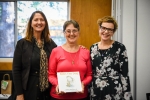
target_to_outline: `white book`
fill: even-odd
[[[82,91],[82,87],[81,83],[80,76],[79,72],[57,72],[57,76],[58,80],[59,91],[68,92],[81,92]]]

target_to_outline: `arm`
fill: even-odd
[[[50,56],[49,61],[49,67],[48,71],[49,75],[48,73],[48,78],[51,84],[57,86],[58,85],[57,76],[57,61],[56,57],[57,51],[56,53],[55,49],[53,49]]]
[[[23,50],[22,45],[20,40],[19,43],[18,41],[14,52],[13,62],[13,66],[12,71],[13,79],[15,90],[17,94],[18,95],[19,95],[23,94],[22,81],[22,76],[21,78],[22,74],[21,76],[22,68],[22,48]]]
[[[130,90],[131,92],[130,86],[130,82],[128,74],[128,61],[127,52],[125,47],[124,45],[122,49],[121,47],[120,58],[119,56],[120,65],[121,71],[120,69],[121,73],[121,80],[123,85],[124,97],[126,99],[132,100],[128,98],[132,98],[131,95]]]
[[[84,80],[82,80],[82,83],[85,85],[87,85],[91,82],[92,78],[92,67],[91,62],[90,55],[89,51],[84,55],[87,56],[86,64],[87,68],[87,70]]]

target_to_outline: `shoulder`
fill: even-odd
[[[60,46],[58,46],[51,51],[56,52],[60,52],[61,49],[62,51],[62,47]]]
[[[114,46],[123,50],[126,50],[126,48],[124,44],[120,42],[116,41],[114,41]]]
[[[96,46],[98,46],[98,43],[100,42],[97,42],[93,44],[90,46],[90,49]]]
[[[63,50],[61,46],[57,46],[56,48],[52,49],[52,52],[50,56],[52,56],[54,58],[60,58],[62,56],[63,52]]]
[[[17,41],[17,45],[22,45],[29,42],[30,41],[28,41],[24,38],[21,39]]]
[[[52,43],[54,46],[58,46],[57,45],[53,40],[52,38],[50,41],[51,45]]]
[[[50,37],[50,41],[46,43],[49,45],[53,47],[57,47],[57,45]]]
[[[126,46],[122,43],[117,41],[114,41],[115,44],[121,46],[125,47]]]
[[[93,44],[92,43],[91,47],[97,45],[98,45],[99,42],[97,42]]]
[[[86,58],[90,56],[90,51],[87,49],[80,48],[80,55]]]
[[[97,43],[92,44],[90,48],[90,52],[94,52],[98,50],[98,43],[100,42],[95,42]]]
[[[17,43],[21,43],[26,41],[27,40],[23,38],[19,40],[18,39]]]
[[[21,38],[23,39],[18,40],[16,46],[15,45],[15,50],[19,50],[19,51],[23,50],[30,50],[30,49],[32,45],[32,43],[31,42],[26,40],[27,39]],[[18,51],[17,51],[17,52],[18,52]]]
[[[88,53],[90,51],[86,48],[79,48],[80,50],[80,52],[84,53]]]

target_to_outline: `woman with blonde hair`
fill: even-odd
[[[106,16],[97,20],[99,31],[99,35],[101,40],[98,42],[93,44],[90,48],[90,53],[91,57],[93,74],[93,78],[90,89],[90,94],[91,100],[132,100],[132,96],[130,91],[130,80],[128,74],[128,59],[126,47],[121,43],[117,41],[112,40],[112,36],[113,36],[118,27],[116,20],[112,17],[110,16]]]

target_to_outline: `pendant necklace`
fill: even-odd
[[[100,49],[100,46],[101,42],[99,44],[98,43],[99,49],[101,56],[104,56],[105,54],[108,50],[109,49]]]
[[[100,50],[101,56],[105,56],[104,55],[107,51],[109,49],[102,49],[104,50]]]
[[[71,52],[70,54],[71,60],[71,64],[74,65],[75,64],[75,60],[77,53],[75,53],[74,59],[71,55]]]

